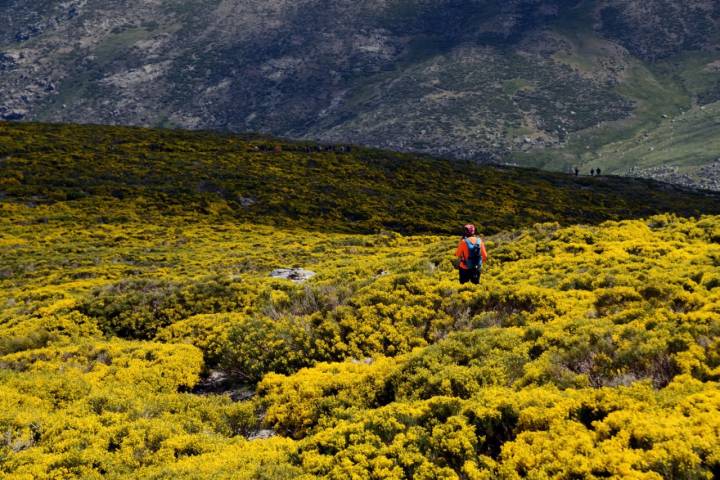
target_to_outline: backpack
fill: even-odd
[[[482,241],[479,237],[474,245],[469,238],[465,238],[464,240],[468,248],[469,254],[467,259],[465,259],[465,263],[469,270],[480,270],[482,267],[482,260],[481,249]]]

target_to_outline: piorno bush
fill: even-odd
[[[192,281],[178,282],[161,279],[138,279],[126,280],[93,290],[78,307],[79,311],[97,320],[99,326],[106,334],[133,339],[152,339],[160,329],[196,314],[225,312],[240,309],[243,304],[240,286],[226,279],[210,277]]]
[[[189,312],[180,302],[181,285],[163,280],[153,280],[143,279],[122,281],[112,285],[96,289],[90,295],[79,307],[80,312],[96,319],[105,333],[127,338],[150,339],[158,329],[181,319]]]
[[[227,346],[222,355],[221,366],[235,377],[243,381],[256,382],[265,374],[271,372],[287,374],[313,364],[318,358],[313,354],[309,329],[301,318],[281,318],[276,320],[258,316],[236,322],[229,332]]]
[[[537,227],[487,238],[490,256],[480,285],[459,285],[450,263],[458,237],[376,237],[245,224],[171,206],[159,213],[128,193],[127,199],[94,196],[60,203],[0,201],[0,441],[0,478],[292,478],[475,479],[562,478],[715,478],[720,470],[720,276],[720,245],[709,241],[720,217],[697,220],[668,216],[649,227],[648,221],[609,222],[600,226]],[[318,274],[302,285],[268,276],[279,267],[302,267]],[[218,370],[219,361],[237,379],[252,383],[263,376],[252,398],[253,385],[237,386]],[[500,203],[497,210],[508,223],[522,211]],[[103,339],[98,327],[109,334],[137,337]]]

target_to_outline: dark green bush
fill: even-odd
[[[138,279],[126,280],[94,290],[78,307],[79,312],[97,320],[99,326],[106,334],[135,339],[151,339],[162,328],[196,314],[227,312],[242,307],[238,287],[227,280],[211,277],[182,283],[165,280],[149,279]]]
[[[316,359],[312,354],[310,333],[307,326],[301,320],[284,318],[276,320],[265,317],[251,317],[233,327],[229,333],[228,344],[223,354],[221,367],[235,377],[243,381],[252,382],[258,382],[267,372],[286,373],[295,372],[301,368],[312,365]]]

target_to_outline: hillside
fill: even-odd
[[[15,0],[0,3],[0,119],[161,126],[253,132],[339,143],[350,143],[464,159],[500,161],[561,170],[583,162],[583,153],[632,136],[635,131],[655,126],[662,118],[720,100],[718,60],[720,6],[712,0],[514,0],[506,1],[404,0],[349,2],[227,0],[140,2],[128,0],[73,0],[62,2]],[[627,156],[619,168],[606,168],[607,173],[623,173],[634,165]],[[549,149],[552,161],[541,156]]]
[[[361,233],[389,230],[407,233],[429,232],[454,234],[472,216],[488,234],[539,222],[594,223],[610,219],[631,218],[666,212],[688,215],[720,213],[720,194],[694,191],[646,180],[633,180],[616,177],[590,178],[523,169],[474,165],[357,147],[293,143],[261,137],[241,137],[208,133],[116,127],[0,123],[0,170],[5,198],[40,205],[69,201],[85,204],[96,212],[92,219],[106,217],[105,207],[113,209],[115,205],[129,205],[134,215],[149,210],[170,214],[204,214],[211,217],[265,224]]]
[[[720,149],[720,141],[717,132],[720,115],[720,102],[698,107],[665,120],[657,128],[626,141],[608,145],[598,152],[595,163],[601,163],[616,171],[626,168],[626,174],[654,178],[673,183],[696,186],[708,189],[720,190],[720,157],[717,153]]]
[[[642,180],[570,177],[530,170],[473,167],[468,185],[492,176],[498,218],[480,209],[449,208],[475,194],[448,176],[426,172],[452,172],[457,163],[377,151],[281,142],[265,138],[123,128],[0,124],[0,476],[11,480],[63,478],[102,479],[475,479],[564,478],[713,479],[720,473],[720,215],[685,218],[668,212],[631,220],[624,217],[663,211],[718,213],[718,198]],[[451,262],[459,219],[472,219],[496,233],[485,237],[490,254],[480,286],[458,285]],[[271,276],[279,267],[300,267],[317,273],[303,284]],[[362,192],[378,191],[370,218],[355,218]],[[393,226],[405,232],[432,232],[405,236],[386,230]],[[587,214],[594,224],[572,225]],[[511,209],[531,201],[533,210]],[[307,161],[319,167],[308,174]]]
[[[715,162],[720,155],[717,142],[719,125],[717,121],[720,104],[713,92],[718,90],[718,83],[711,73],[717,71],[713,53],[692,53],[658,61],[650,69],[637,65],[631,70],[632,74],[622,89],[636,99],[636,110],[631,118],[605,124],[597,128],[578,132],[570,136],[566,145],[544,151],[529,145],[524,152],[516,152],[514,160],[521,164],[557,170],[565,169],[569,165],[579,166],[585,174],[597,166],[609,173],[647,177],[679,184],[719,190],[720,178]],[[594,60],[602,62],[602,54]],[[584,51],[593,51],[589,45]]]

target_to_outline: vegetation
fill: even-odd
[[[44,205],[65,201],[87,205],[89,223],[133,221],[152,211],[162,215],[195,217],[199,214],[220,219],[367,233],[391,230],[406,233],[455,233],[471,212],[488,234],[538,222],[557,221],[565,224],[644,216],[664,212],[692,215],[720,212],[719,196],[708,196],[647,181],[636,181],[617,178],[576,178],[562,174],[474,165],[355,147],[348,152],[307,143],[289,143],[271,139],[192,132],[152,130],[134,128],[0,123],[0,169],[3,192],[7,197]]]
[[[601,167],[606,173],[625,174],[632,168],[640,169],[653,167],[678,166],[696,178],[702,178],[703,174],[697,171],[699,167],[710,163],[720,156],[717,141],[716,113],[720,105],[719,75],[715,63],[718,57],[712,52],[684,52],[649,64],[620,55],[612,44],[586,33],[577,26],[563,32],[572,41],[573,49],[556,54],[557,59],[583,74],[598,78],[606,77],[613,86],[612,90],[633,103],[633,116],[599,123],[590,128],[575,129],[568,137],[566,144],[549,150],[534,149],[513,153],[513,160],[520,164],[565,171],[571,166],[579,166],[586,174],[592,168]],[[620,81],[612,77],[620,73]]]
[[[719,48],[720,44],[720,12],[713,0],[555,0],[537,1],[375,0],[333,3],[299,0],[294,8],[284,8],[279,1],[257,2],[251,12],[220,2],[136,2],[113,0],[80,6],[41,0],[26,0],[21,4],[4,2],[0,9],[6,27],[0,33],[0,119],[124,124],[271,132],[281,136],[358,144],[460,158],[505,161],[563,171],[574,164],[620,174],[634,165],[628,156],[619,167],[592,155],[598,147],[633,138],[658,126],[663,114],[674,116],[696,104],[708,104],[720,99]],[[85,32],[81,46],[70,40],[80,28]]]
[[[348,224],[342,205],[362,180],[389,191],[392,178],[370,177],[371,168],[389,168],[398,158],[450,169],[439,161],[360,150],[345,154],[330,152],[254,151],[272,141],[173,132],[27,125],[4,127],[0,227],[0,474],[8,479],[53,478],[384,478],[507,479],[526,478],[715,478],[720,469],[720,216],[683,217],[671,213],[585,225],[571,225],[587,209],[593,219],[623,215],[614,206],[640,203],[639,192],[645,190],[647,209],[713,209],[714,197],[651,190],[648,182],[585,180],[589,197],[580,196],[582,181],[545,173],[528,182],[547,190],[519,189],[512,182],[528,171],[480,170],[497,174],[497,208],[533,193],[536,211],[557,215],[559,220],[500,231],[486,237],[490,256],[480,286],[458,285],[451,261],[457,237],[445,235],[450,223],[422,216],[433,200],[440,209],[463,192],[444,193],[448,180],[410,168],[396,170],[419,209],[381,212],[406,231],[432,230],[419,236],[378,230],[367,219]],[[306,174],[291,165],[308,157],[330,173],[336,168],[368,168],[347,184],[325,216],[331,228],[318,231],[309,211],[295,211],[314,193]],[[318,274],[303,284],[269,276],[277,267],[304,267]],[[222,371],[231,391],[203,391],[197,383]],[[548,204],[574,192],[578,200],[567,218]],[[255,199],[260,208],[234,209],[231,194]],[[264,183],[255,171],[295,180]],[[111,153],[111,138],[134,141]],[[200,182],[214,182],[218,189],[196,188]],[[262,205],[274,194],[275,210]],[[491,216],[477,211],[478,221]]]
[[[682,171],[692,175],[702,166],[713,162],[719,157],[720,145],[717,139],[717,116],[720,111],[720,101],[709,105],[696,107],[675,117],[664,119],[658,127],[643,133],[630,140],[608,145],[599,152],[605,159],[605,164],[618,171],[631,165],[636,169],[644,169],[662,166],[680,166]]]

